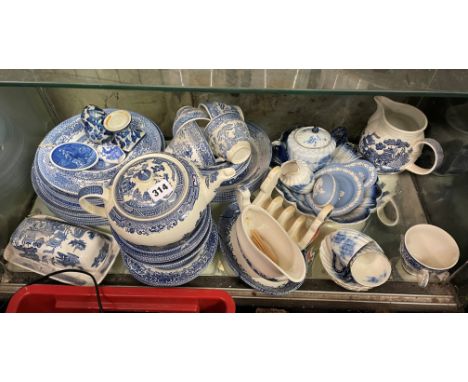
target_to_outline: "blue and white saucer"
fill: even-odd
[[[81,171],[86,170],[94,166],[97,162],[99,158],[95,149],[89,145],[79,142],[71,142],[67,143],[64,143],[57,146],[50,152],[50,161],[57,167],[62,170],[69,171]]]
[[[244,256],[240,253],[240,249],[237,245],[237,238],[235,230],[233,226],[240,212],[236,204],[231,204],[222,212],[219,223],[220,246],[228,264],[237,275],[249,286],[266,294],[273,295],[284,295],[299,288],[303,283],[295,283],[288,280],[280,281],[271,281],[259,276],[248,264],[245,260]]]
[[[251,154],[250,161],[247,168],[243,174],[236,178],[235,182],[231,184],[224,184],[217,190],[217,194],[213,201],[215,203],[231,203],[236,201],[236,189],[240,186],[245,186],[251,190],[252,192],[258,188],[260,184],[266,176],[268,172],[272,154],[272,149],[270,140],[265,131],[258,126],[250,122],[246,122],[249,129],[250,137],[249,141],[252,149]]]
[[[194,259],[190,262],[176,269],[166,270],[155,265],[143,263],[135,260],[126,254],[122,253],[123,260],[129,271],[132,276],[139,281],[147,285],[168,287],[182,285],[187,283],[198,277],[201,272],[211,263],[215,255],[218,243],[218,233],[215,224],[212,224],[206,243],[199,251]]]
[[[80,115],[76,115],[62,122],[48,133],[39,146],[37,153],[37,169],[43,179],[52,187],[70,195],[77,196],[80,189],[86,186],[99,184],[102,185],[106,182],[112,179],[122,166],[129,161],[137,157],[147,153],[161,151],[164,147],[164,139],[158,126],[147,118],[135,112],[131,112],[132,118],[132,123],[138,128],[145,132],[145,136],[126,157],[120,164],[104,163],[104,168],[96,165],[87,170],[71,172],[57,168],[50,160],[50,153],[56,146],[64,143],[77,142],[84,143],[96,149],[99,146],[90,141],[84,130],[81,120]],[[106,109],[105,112],[110,112],[114,109]],[[98,164],[104,161],[97,161]]]

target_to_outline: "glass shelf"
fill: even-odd
[[[235,93],[250,92],[264,92],[328,94],[402,94],[407,95],[460,96],[468,95],[468,70],[438,70],[434,69],[412,70],[381,69],[377,70],[347,69],[221,69],[160,69],[148,70],[126,69],[122,70],[116,69],[89,70],[85,69],[57,70],[24,70],[0,70],[0,86],[83,88],[179,91],[201,91]]]

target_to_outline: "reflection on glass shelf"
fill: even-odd
[[[0,85],[11,85],[48,86],[76,87],[125,88],[162,88],[177,89],[181,88],[223,90],[227,91],[244,90],[282,90],[290,92],[305,91],[339,91],[359,93],[369,91],[383,93],[388,91],[392,92],[463,93],[467,93],[468,86],[468,70],[446,70],[424,69],[405,70],[387,69],[366,70],[358,69],[151,69],[100,69],[38,70],[34,69],[24,70],[4,70],[0,71]]]

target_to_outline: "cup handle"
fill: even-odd
[[[89,186],[82,188],[79,192],[79,203],[82,208],[89,213],[95,215],[102,217],[107,219],[107,214],[105,208],[98,206],[94,204],[87,199],[92,198],[96,198],[101,199],[104,203],[108,200],[109,196],[109,189],[99,186]]]
[[[396,203],[392,197],[388,197],[387,200],[380,205],[377,206],[377,215],[380,221],[385,225],[389,227],[391,227],[395,226],[399,223],[400,217],[399,209]],[[393,207],[395,215],[395,217],[393,220],[388,217],[385,211],[385,209],[389,204]]]
[[[450,278],[450,274],[447,270],[446,272],[441,272],[443,273],[436,274],[436,276],[440,282],[445,282]]]
[[[436,140],[429,138],[416,142],[415,146],[419,146],[426,145],[430,147],[433,151],[435,156],[434,162],[431,168],[427,169],[420,167],[413,163],[406,167],[406,170],[418,175],[425,175],[429,174],[439,167],[442,163],[444,157],[443,150],[440,144]]]
[[[428,284],[430,275],[428,270],[426,269],[421,269],[417,274],[417,282],[420,287],[425,288],[427,285]]]

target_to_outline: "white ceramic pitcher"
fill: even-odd
[[[377,111],[370,117],[366,128],[361,137],[359,145],[360,150],[367,160],[374,164],[379,173],[398,173],[406,170],[419,175],[427,175],[439,167],[443,159],[443,149],[436,140],[424,137],[424,132],[428,123],[427,119],[423,112],[413,106],[397,102],[382,96],[377,96],[373,98],[377,104]],[[424,145],[428,146],[433,150],[435,157],[433,165],[427,169],[414,164],[420,155]]]

